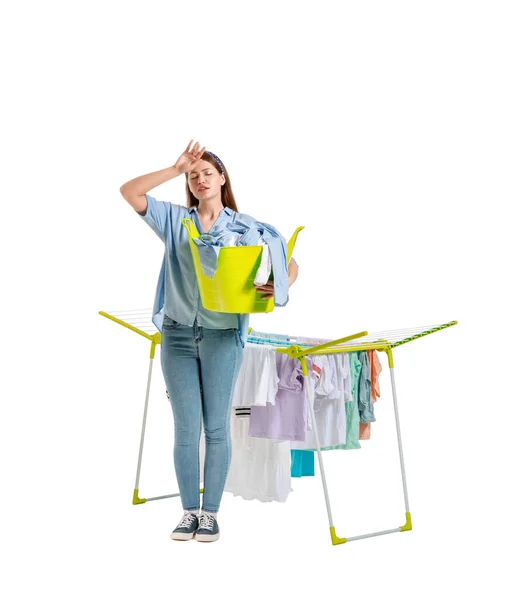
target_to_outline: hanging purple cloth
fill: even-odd
[[[277,374],[280,379],[274,406],[268,403],[264,406],[252,406],[250,420],[249,435],[253,437],[266,438],[281,441],[305,441],[308,419],[308,404],[300,360],[290,358],[287,354],[276,353]],[[306,356],[306,360],[310,363],[310,359]]]

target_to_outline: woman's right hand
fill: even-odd
[[[199,146],[199,141],[191,148],[193,141],[192,139],[184,152],[183,152],[174,165],[174,168],[181,174],[187,173],[195,167],[201,158],[201,157],[205,151],[205,147],[204,145],[200,151]]]

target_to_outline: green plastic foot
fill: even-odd
[[[143,498],[139,498],[139,494],[138,489],[134,489],[133,500],[133,505],[145,503],[146,501],[147,500]]]
[[[402,531],[408,531],[412,530],[412,525],[411,516],[410,512],[407,512],[406,515],[406,523],[399,529]]]
[[[331,526],[333,527],[330,527],[330,531],[332,542],[333,545],[342,544],[346,542],[346,538],[341,538],[336,535],[335,531],[335,527]]]

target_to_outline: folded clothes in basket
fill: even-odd
[[[201,263],[204,273],[209,277],[214,277],[217,268],[218,256],[222,246],[252,246],[263,245],[262,260],[255,279],[255,285],[264,285],[268,280],[272,267],[274,282],[274,297],[275,305],[282,306],[286,304],[288,299],[288,287],[287,242],[275,228],[268,224],[256,221],[250,224],[236,220],[226,224],[225,229],[216,232],[204,234],[199,238],[193,238],[197,245]]]

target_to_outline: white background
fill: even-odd
[[[2,98],[2,414],[1,418],[3,597],[106,598],[180,597],[186,593],[235,598],[322,598],[329,594],[368,598],[462,598],[485,594],[524,599],[526,393],[524,372],[525,292],[526,109],[526,22],[523,2],[279,2],[28,3],[2,12],[3,93]],[[134,177],[173,165],[192,137],[217,154],[228,168],[239,210],[276,226],[287,238],[302,224],[295,254],[301,269],[286,307],[252,318],[252,327],[271,332],[334,338],[353,333],[459,321],[458,325],[393,351],[413,530],[331,546],[320,477],[296,479],[286,504],[249,502],[225,493],[220,514],[221,539],[215,544],[175,543],[168,536],[180,518],[179,499],[131,505],[148,364],[149,342],[101,317],[97,311],[151,307],[163,252],[162,243],[119,194],[120,185]],[[337,534],[344,538],[403,525],[404,509],[387,362],[385,356],[372,439],[357,451],[325,454]],[[140,490],[142,497],[176,492],[172,461],[172,419],[162,381],[157,352]],[[182,176],[150,192],[158,199],[185,204]]]

